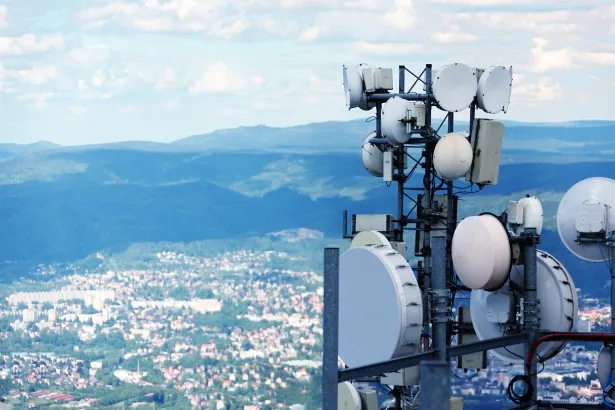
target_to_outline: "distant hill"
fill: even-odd
[[[280,129],[261,127],[238,128],[186,139],[170,144],[134,142],[81,147],[62,147],[46,144],[16,147],[0,145],[0,152],[8,153],[0,161],[0,251],[0,279],[9,280],[24,275],[34,264],[78,260],[98,250],[121,250],[136,242],[185,242],[207,239],[239,237],[302,228],[317,230],[332,238],[341,235],[341,212],[346,208],[355,213],[393,212],[396,208],[396,189],[367,174],[361,164],[359,150],[365,135],[373,125],[362,120],[343,123],[325,123]],[[584,264],[570,256],[553,230],[558,201],[567,188],[585,177],[600,175],[615,178],[615,123],[583,123],[541,125],[511,124],[506,129],[506,146],[499,184],[472,196],[464,195],[460,203],[462,216],[486,210],[503,211],[509,199],[518,199],[526,193],[538,194],[543,199],[547,226],[541,246],[584,274],[574,276],[577,286],[600,289],[607,277],[601,274],[604,266]],[[281,148],[298,152],[278,152],[280,140],[290,141]],[[320,143],[330,144],[330,152],[319,152]],[[302,235],[314,235],[309,231],[295,231]]]
[[[40,141],[35,143],[29,144],[1,143],[0,144],[0,158],[5,157],[12,155],[32,153],[39,152],[49,151],[57,149],[63,147],[57,144],[45,141]]]
[[[115,143],[65,147],[46,142],[41,142],[29,145],[7,144],[0,144],[0,155],[58,150],[69,152],[89,150],[133,150],[170,153],[221,152],[234,152],[319,153],[344,152],[357,152],[368,133],[376,129],[373,118],[369,121],[363,120],[322,122],[283,128],[263,126],[263,125],[220,130],[211,133],[191,136],[169,143],[161,143],[145,141],[129,141]],[[615,150],[615,121],[588,120],[557,123],[528,123],[512,121],[503,121],[506,125],[506,135],[505,144],[507,152],[506,161],[528,162],[574,162],[609,157]],[[467,129],[468,123],[463,121],[456,121],[456,129]],[[437,124],[442,120],[434,119],[433,123]],[[442,127],[441,134],[445,133]]]

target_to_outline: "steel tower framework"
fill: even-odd
[[[421,353],[354,368],[338,369],[339,289],[339,248],[324,249],[323,378],[323,410],[337,409],[337,383],[355,380],[378,380],[382,374],[420,365],[421,409],[438,410],[449,408],[451,392],[450,359],[459,356],[524,343],[526,356],[532,356],[525,367],[526,400],[518,408],[554,408],[551,403],[538,402],[536,346],[551,334],[539,331],[539,302],[536,291],[537,273],[537,248],[540,238],[535,229],[526,229],[517,236],[511,237],[511,241],[518,244],[524,256],[524,295],[522,331],[516,334],[460,345],[452,345],[453,323],[451,315],[456,290],[467,290],[455,277],[451,253],[452,236],[457,224],[456,206],[457,195],[452,181],[444,181],[435,174],[432,163],[433,153],[441,129],[447,122],[447,132],[454,132],[454,114],[450,112],[436,128],[432,124],[432,109],[435,103],[431,88],[432,78],[432,64],[427,64],[421,73],[417,74],[400,65],[398,93],[377,93],[368,95],[368,102],[376,104],[376,137],[369,141],[374,144],[389,144],[382,135],[381,124],[382,104],[395,95],[409,101],[420,101],[426,105],[425,127],[421,132],[413,133],[407,143],[394,147],[393,179],[397,184],[397,212],[392,240],[404,241],[404,231],[413,230],[422,238],[422,258],[416,270],[423,296],[424,316],[423,348]],[[447,211],[445,222],[434,207],[434,194],[446,191]],[[615,319],[612,323],[612,334],[575,334],[575,340],[609,340],[615,336]],[[418,167],[425,169],[422,186],[409,186],[410,178]],[[558,404],[557,408],[580,409],[604,408],[602,404]],[[477,107],[475,100],[470,107],[470,134]],[[396,408],[401,409],[400,391],[394,391],[396,395]],[[422,149],[420,159],[409,152],[414,149]],[[346,233],[346,214],[344,210],[344,238],[353,238]],[[444,222],[445,234],[433,234],[442,227]],[[405,83],[408,74],[412,83],[408,90]],[[612,264],[612,282],[615,283],[615,264]],[[408,159],[410,171],[406,172],[404,163]],[[411,192],[419,192],[418,199],[412,197]],[[615,287],[612,287],[612,303],[615,298]],[[559,340],[571,340],[565,334]],[[421,92],[414,92],[417,86],[422,88]],[[406,208],[406,200],[414,205]],[[410,217],[417,210],[416,218]]]

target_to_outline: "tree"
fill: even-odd
[[[211,289],[207,288],[200,288],[196,291],[195,296],[196,298],[205,299],[210,299],[215,298],[215,295]]]
[[[182,301],[191,299],[190,298],[190,293],[188,289],[184,286],[178,286],[172,289],[171,289],[169,293],[169,297],[173,299]]]
[[[12,388],[13,384],[11,380],[7,378],[1,379],[0,377],[0,397],[2,397],[7,396]]]

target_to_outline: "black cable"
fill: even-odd
[[[530,381],[530,377],[527,375],[517,375],[512,378],[508,385],[506,393],[507,397],[515,404],[520,404],[529,402],[532,398],[533,394],[533,387]],[[517,394],[514,388],[516,383],[520,382],[524,383],[523,384],[523,394]]]
[[[462,380],[470,380],[476,377],[477,377],[480,372],[480,370],[478,369],[472,369],[476,371],[472,376],[467,377],[463,377],[459,375],[451,368],[451,373],[456,377]]]

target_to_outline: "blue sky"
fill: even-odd
[[[506,118],[527,121],[560,121],[584,119],[615,119],[612,97],[615,86],[615,4],[610,0],[181,0],[0,0],[0,141],[25,143],[47,140],[70,145],[126,140],[169,141],[222,128],[259,124],[283,126],[320,121],[366,117],[368,113],[345,109],[340,65],[362,63],[391,68],[404,64],[419,71],[429,61],[435,67],[458,61],[474,66],[513,65],[515,74],[512,103]]]

